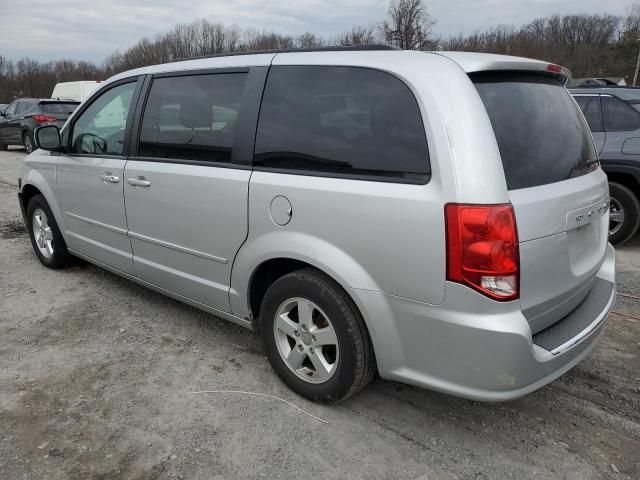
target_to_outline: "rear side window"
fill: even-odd
[[[80,104],[76,102],[44,102],[39,104],[39,108],[43,113],[54,114],[69,114],[73,112],[77,107]]]
[[[16,110],[16,114],[20,114],[23,113],[28,110],[33,106],[33,103],[29,102],[19,102],[17,107]]]
[[[430,172],[426,138],[421,115],[416,100],[409,89],[402,81],[387,73],[369,69],[348,67],[297,66],[277,66],[270,69],[261,107],[256,139],[254,165],[289,170],[377,180],[406,181],[414,183],[426,183]]]
[[[501,155],[507,186],[511,190],[548,184],[583,175],[593,170],[598,161],[589,130],[570,95],[561,83],[553,78],[534,74],[504,73],[485,73],[472,75],[472,79],[489,115]]]
[[[146,157],[181,159],[218,162],[230,162],[235,128],[247,73],[220,73],[158,78],[154,79],[145,108],[140,135],[139,155]]]
[[[596,95],[594,96],[578,96],[574,97],[582,111],[592,132],[603,132],[603,125],[600,107],[600,97]]]
[[[605,129],[608,131],[631,131],[640,129],[640,114],[629,105],[623,101],[615,97],[607,96],[602,96],[602,105]]]

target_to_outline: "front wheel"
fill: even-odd
[[[610,212],[609,237],[612,244],[617,245],[621,245],[627,241],[635,234],[639,227],[640,223],[640,202],[632,190],[624,185],[614,182],[609,182],[610,198]]]
[[[332,279],[314,269],[304,269],[287,274],[273,283],[266,292],[260,311],[260,325],[263,344],[270,363],[282,381],[299,394],[314,401],[334,403],[349,398],[367,385],[375,373],[375,362],[371,342],[362,317],[350,298]]]
[[[69,254],[64,240],[49,206],[42,195],[35,195],[29,202],[27,208],[27,227],[34,250],[41,263],[48,268],[55,269],[61,268],[67,264],[69,258]]]

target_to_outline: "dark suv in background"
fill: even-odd
[[[56,125],[61,128],[69,116],[79,104],[79,102],[47,99],[20,98],[14,101],[0,111],[0,150],[6,150],[8,145],[23,145],[29,154],[36,148],[33,135],[35,128],[45,125]]]
[[[610,189],[610,240],[614,245],[619,245],[627,241],[637,232],[640,225],[640,88],[634,87],[600,86],[570,88],[571,92],[584,114],[590,127],[598,152],[602,168],[608,176]]]

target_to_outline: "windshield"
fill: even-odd
[[[40,108],[43,113],[52,114],[70,114],[76,109],[79,104],[78,102],[45,102],[39,104]]]
[[[500,152],[508,188],[512,190],[548,184],[583,175],[593,170],[597,165],[597,156],[589,130],[577,106],[564,86],[556,79],[538,74],[490,72],[472,75],[472,79],[489,115]]]

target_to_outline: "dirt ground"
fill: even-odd
[[[229,479],[233,478],[500,479],[640,479],[640,320],[613,314],[598,348],[587,359],[556,382],[522,399],[504,404],[481,404],[378,379],[355,398],[337,406],[318,406],[295,395],[281,383],[268,365],[257,336],[80,261],[64,271],[50,271],[38,263],[21,222],[15,186],[23,150],[0,151],[0,480],[29,479]],[[619,292],[640,297],[640,240],[639,236],[618,252]],[[192,394],[199,390],[244,390],[282,397],[328,422],[323,424],[285,404],[269,398],[236,394]],[[619,296],[616,312],[640,316],[640,299]]]

